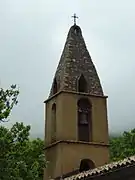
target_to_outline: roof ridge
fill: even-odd
[[[118,169],[122,167],[126,167],[124,166],[135,164],[135,156],[132,156],[125,158],[122,160],[121,160],[107,164],[104,165],[99,167],[95,168],[94,169],[79,173],[79,174],[71,176],[71,177],[64,178],[64,180],[73,180],[80,179],[86,177],[95,175],[99,175],[103,173],[105,172],[103,171],[109,172],[113,170],[114,169]]]

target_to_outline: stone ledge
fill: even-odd
[[[94,95],[93,93],[93,95],[89,93],[84,93],[72,91],[62,90],[58,92],[43,102],[46,103],[53,98],[58,96],[59,94],[64,93],[68,93],[72,94],[81,95],[92,97],[106,98],[108,98],[108,96],[102,95],[104,96],[98,95]]]
[[[99,142],[85,142],[81,141],[69,140],[62,140],[58,141],[49,145],[43,149],[45,150],[57,145],[60,144],[64,143],[65,144],[72,144],[70,143],[75,144],[82,144],[89,145],[100,146],[104,146],[109,147],[109,144],[107,144]]]

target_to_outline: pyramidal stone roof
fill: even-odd
[[[91,95],[103,96],[103,92],[99,77],[98,76],[97,72],[90,56],[83,38],[81,29],[78,25],[73,25],[70,29],[67,38],[60,60],[60,61],[57,68],[53,82],[49,97],[50,97],[56,93],[57,92],[64,90],[65,91],[69,91],[78,92],[78,82],[79,78],[85,79],[85,80],[87,84],[87,92],[85,93],[89,93]],[[54,92],[54,87],[55,89],[55,93]]]

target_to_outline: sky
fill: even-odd
[[[10,117],[10,121],[6,126],[10,126],[18,121],[32,126],[32,134],[40,135],[44,133],[44,105],[43,101],[47,99],[52,82],[53,77],[59,61],[69,29],[73,23],[72,15],[76,13],[79,18],[76,23],[81,27],[86,44],[101,80],[105,95],[108,95],[108,113],[109,129],[111,133],[124,131],[135,127],[135,80],[135,21],[135,0],[79,0],[69,1],[57,0],[0,0],[0,86],[3,88],[9,88],[11,84],[17,84],[20,90],[19,101],[18,105],[14,108]]]

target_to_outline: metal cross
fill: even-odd
[[[74,25],[76,25],[76,19],[79,18],[75,15],[77,14],[75,14],[71,17],[74,18]]]

